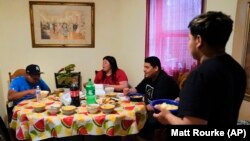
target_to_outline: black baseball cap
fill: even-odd
[[[35,75],[42,74],[44,73],[40,71],[40,67],[38,65],[32,64],[30,66],[29,64],[26,68],[26,73],[31,75]]]

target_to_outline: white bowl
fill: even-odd
[[[106,94],[113,93],[114,91],[114,87],[105,87],[105,89],[104,89]]]
[[[112,93],[108,93],[104,96],[111,97],[116,97],[117,95],[117,93],[111,92]]]
[[[36,102],[35,102],[33,106],[35,112],[43,112],[45,109],[45,104],[44,103]]]
[[[110,113],[114,111],[115,107],[115,105],[109,104],[105,104],[101,106],[103,112],[106,113]]]
[[[53,115],[57,114],[59,112],[59,108],[51,106],[48,108],[48,112]]]
[[[47,96],[49,93],[49,91],[43,90],[41,92],[41,97],[43,98],[47,97]]]
[[[73,106],[69,105],[71,106],[63,106],[62,109],[63,114],[67,115],[71,115],[75,113],[76,108],[77,107]]]
[[[88,105],[87,106],[87,111],[92,114],[94,114],[98,112],[99,110],[100,105],[98,104],[90,104]]]

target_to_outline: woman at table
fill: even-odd
[[[106,56],[103,58],[102,69],[103,70],[98,71],[96,74],[94,81],[95,84],[103,84],[106,86],[114,87],[114,90],[117,91],[121,92],[124,88],[128,87],[128,79],[126,74],[122,69],[118,68],[118,66],[116,60],[113,56]]]

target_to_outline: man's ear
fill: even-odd
[[[160,67],[156,66],[153,68],[157,71],[160,69],[158,68]]]
[[[198,48],[201,48],[203,44],[203,40],[200,35],[197,35],[195,40],[196,44],[197,49]]]

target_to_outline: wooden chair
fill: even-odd
[[[180,89],[181,90],[184,86],[185,82],[187,78],[190,73],[191,72],[183,72],[185,73],[180,73],[177,80],[177,83]]]
[[[16,77],[25,75],[26,73],[25,69],[18,69],[13,73],[9,72],[9,83],[11,83],[12,79],[16,78]]]
[[[18,69],[13,73],[9,72],[8,75],[9,73],[9,82],[7,83],[11,84],[12,79],[16,78],[16,77],[25,75],[26,74],[26,70],[24,69]],[[6,103],[6,107],[8,118],[8,123],[10,123],[12,118],[12,111],[14,107],[13,102],[11,101],[7,101]]]

